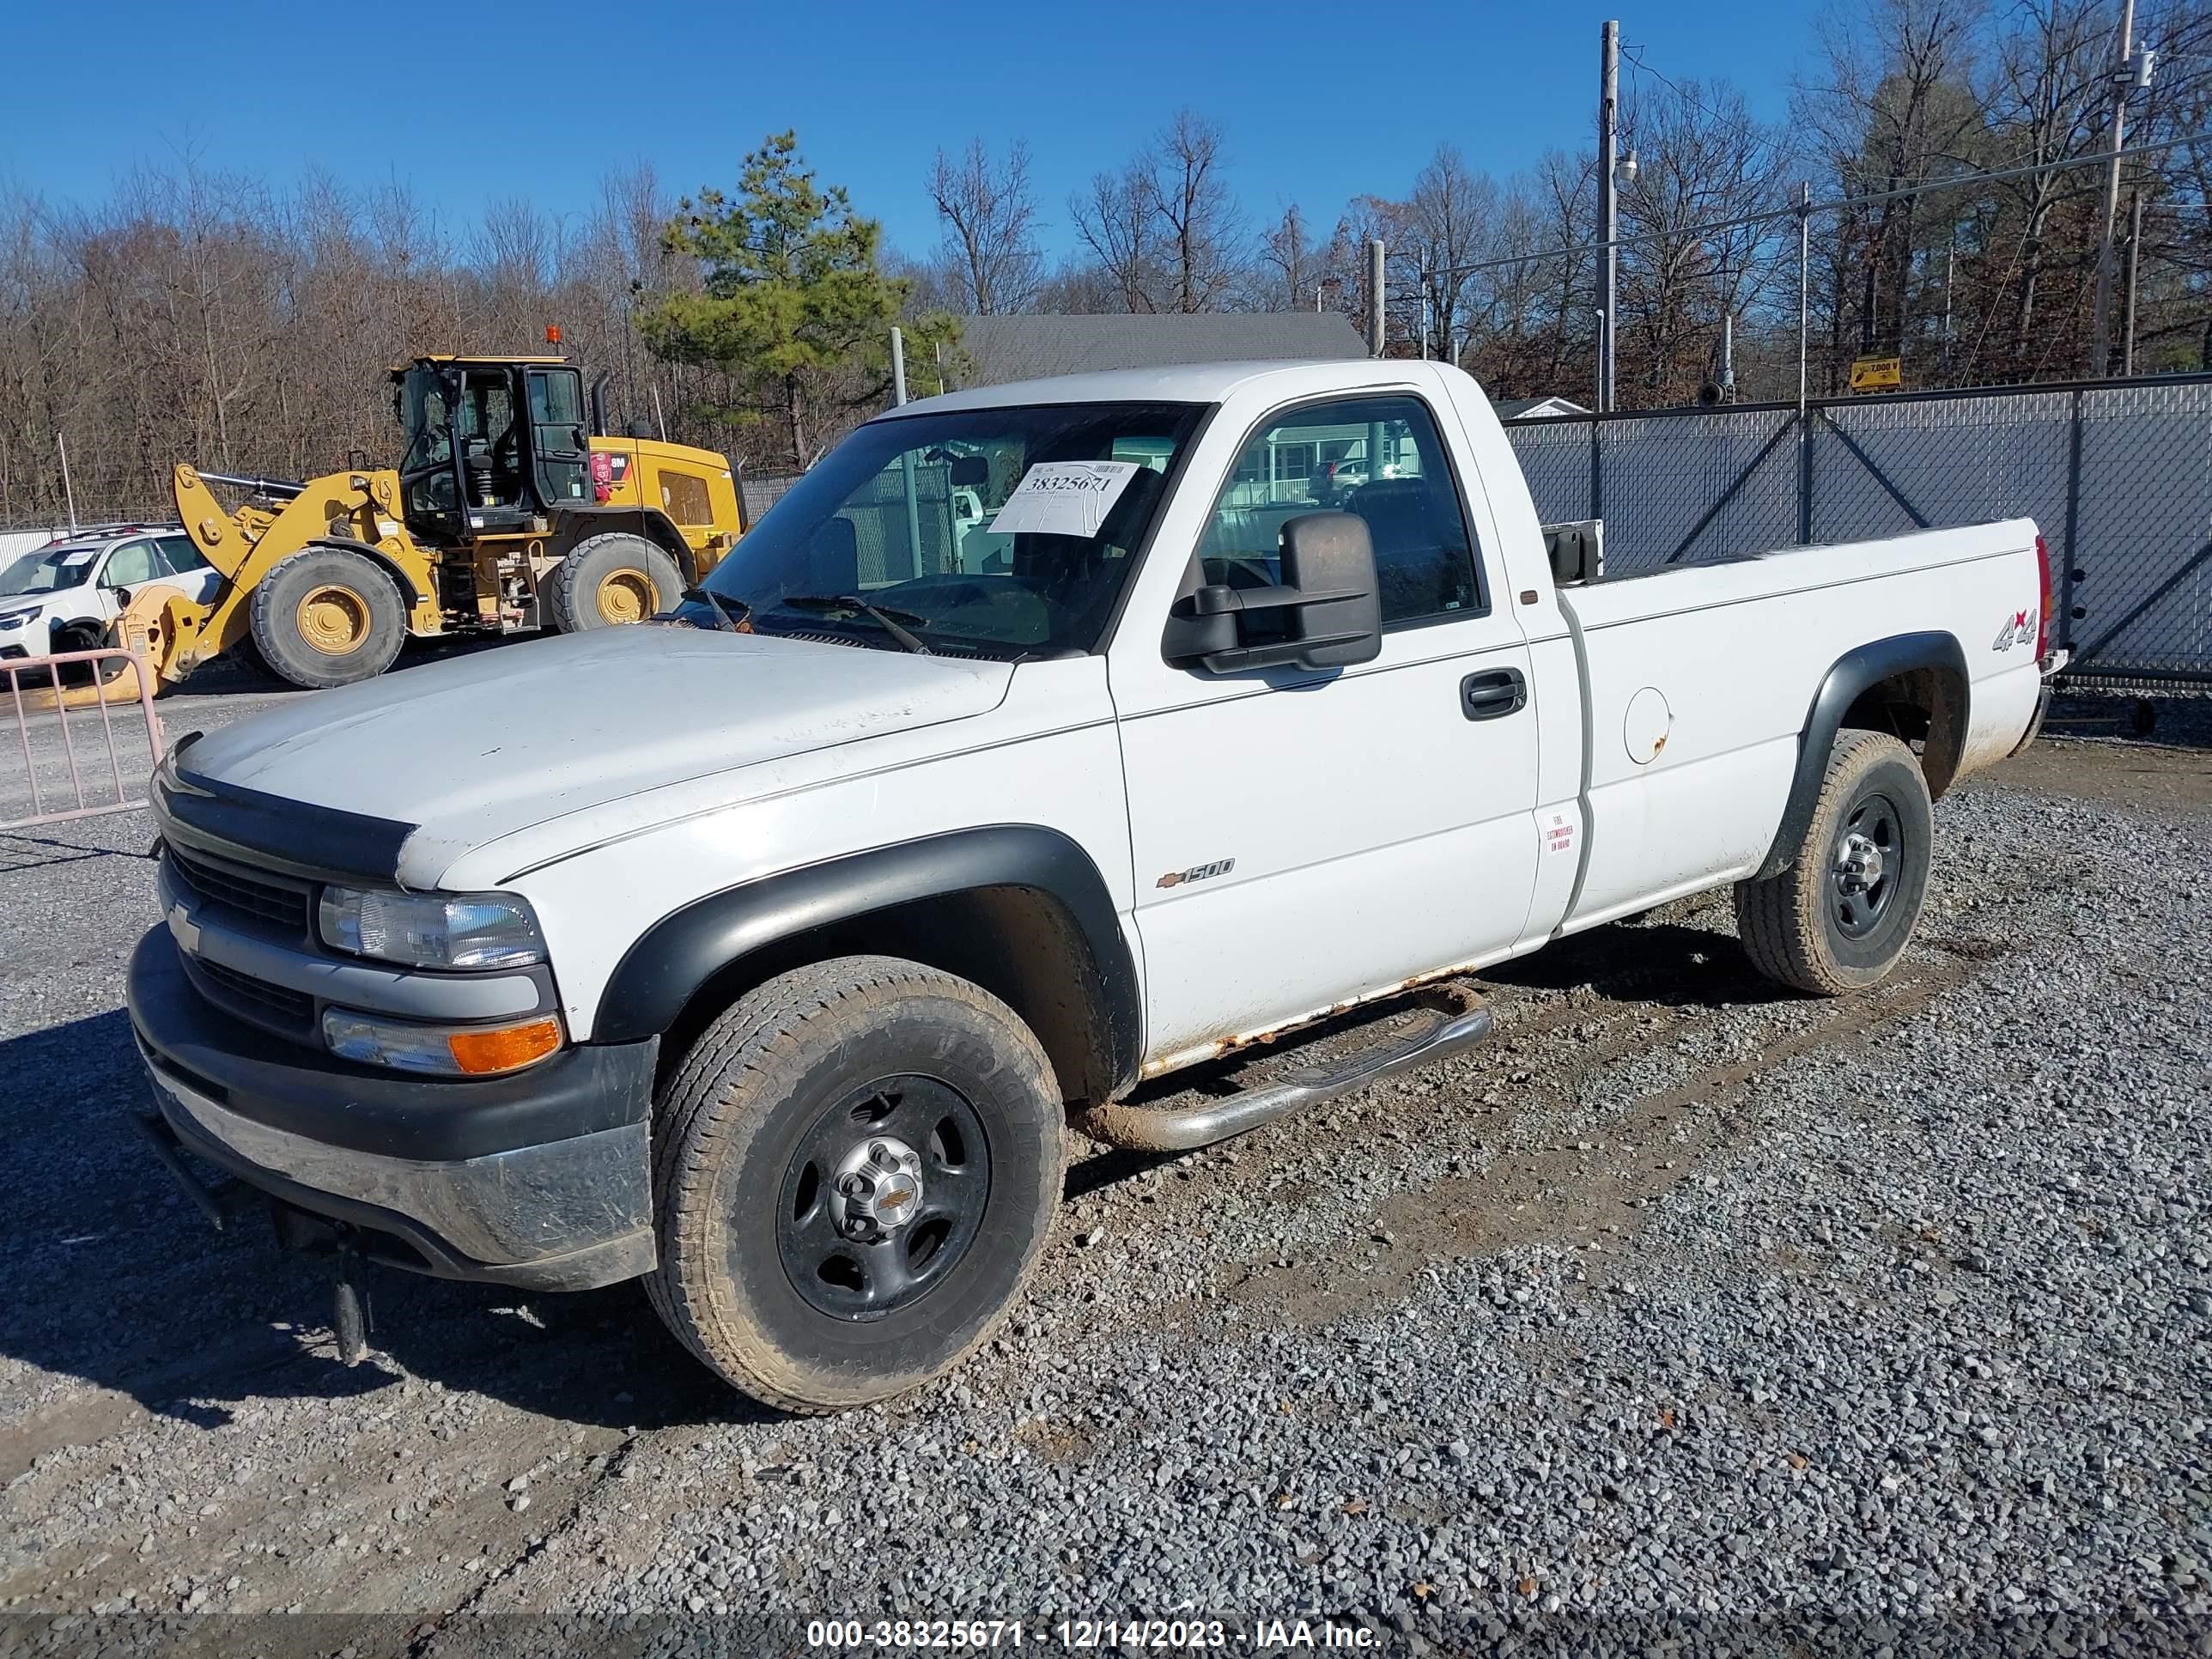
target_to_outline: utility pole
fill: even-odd
[[[2122,356],[2122,375],[2130,377],[2136,373],[2135,358],[2137,299],[2143,202],[2142,189],[2138,185],[2131,194]]]
[[[1380,358],[1384,356],[1385,335],[1384,304],[1387,283],[1385,243],[1376,238],[1369,242],[1369,269],[1368,345],[1370,357]]]
[[[922,566],[918,499],[913,448],[903,449],[900,456],[909,546],[909,575],[918,577],[925,574]],[[890,330],[890,353],[892,361],[894,406],[902,406],[908,400],[904,343],[902,329],[895,325]]]
[[[1941,339],[1942,359],[1948,371],[1951,359],[1954,337],[1954,313],[1953,307],[1955,261],[1955,227],[1952,234],[1950,246],[1947,247]]]
[[[1599,339],[1598,411],[1609,412],[1614,406],[1614,341],[1616,337],[1618,229],[1616,191],[1619,22],[1609,19],[1601,25],[1601,62],[1598,153],[1600,216],[1604,247],[1600,310],[1602,319]]]
[[[56,438],[71,532],[75,533],[78,529],[78,520],[70,477],[64,435],[58,429]]]
[[[2118,214],[2127,100],[2135,78],[2131,70],[2133,21],[2136,0],[2122,0],[2118,52],[2111,77],[2110,151],[2102,210],[2102,224],[2093,307],[2093,337],[2088,377],[2104,379],[2110,370],[2109,308],[2114,271],[2114,228]]]

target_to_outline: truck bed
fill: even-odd
[[[1884,617],[1910,618],[1912,629],[1947,629],[1965,643],[1970,688],[1960,762],[1952,781],[2004,757],[2027,726],[2040,685],[2033,645],[1992,649],[2000,628],[2040,605],[2033,523],[2021,520],[1870,541],[1779,550],[1561,589],[1584,692],[1588,852],[1562,933],[1579,930],[1672,896],[1740,878],[1759,866],[1778,828],[1794,773],[1808,710],[1829,667],[1857,642],[1890,632]]]

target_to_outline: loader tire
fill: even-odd
[[[1734,892],[1740,939],[1756,969],[1771,980],[1812,994],[1834,997],[1875,985],[1886,977],[1905,951],[1925,901],[1932,848],[1932,813],[1924,778],[1913,751],[1893,735],[1846,728],[1835,739],[1814,811],[1790,869],[1766,879],[1739,882]]]
[[[672,556],[651,541],[633,533],[613,532],[588,538],[576,544],[558,563],[541,589],[546,622],[563,634],[644,620],[676,609],[685,581]]]
[[[661,1090],[652,1132],[659,1267],[646,1282],[656,1311],[693,1354],[737,1389],[782,1411],[817,1413],[862,1407],[901,1394],[950,1369],[988,1339],[1010,1310],[1050,1237],[1065,1180],[1064,1108],[1051,1065],[1034,1035],[1008,1006],[971,982],[910,961],[865,955],[827,960],[784,974],[744,994],[695,1041]]]
[[[394,660],[406,634],[406,609],[393,581],[385,570],[360,555],[334,547],[312,547],[283,559],[254,587],[250,612],[251,636],[264,665],[277,677],[301,688],[324,689],[355,683],[382,672]]]

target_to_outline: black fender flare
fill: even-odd
[[[1864,692],[1884,681],[1918,671],[1929,671],[1950,681],[1960,704],[1945,741],[1954,748],[1962,744],[1968,721],[1971,683],[1964,650],[1955,635],[1939,630],[1893,635],[1855,647],[1833,664],[1814,696],[1803,726],[1794,778],[1778,830],[1762,864],[1749,879],[1765,880],[1790,869],[1815,808],[1833,743],[1845,714]],[[1948,779],[1958,761],[1956,751],[1948,755],[1930,754],[1923,763]],[[1931,730],[1930,749],[1938,740]]]
[[[556,539],[563,554],[592,536],[618,532],[637,535],[670,554],[687,585],[698,580],[697,556],[671,518],[657,507],[619,506],[598,507],[587,505],[564,508],[556,522]]]
[[[1079,993],[1094,1000],[1117,1091],[1136,1079],[1141,1058],[1142,1001],[1137,970],[1106,883],[1089,855],[1067,836],[1042,825],[1005,824],[954,831],[833,858],[730,887],[696,900],[659,919],[628,948],[607,984],[594,1017],[592,1042],[633,1042],[665,1032],[708,981],[751,953],[792,936],[917,901],[994,888],[1025,888],[1054,899],[1066,912],[1087,951],[1093,972]]]

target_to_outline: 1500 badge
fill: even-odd
[[[2033,644],[2037,635],[2039,618],[2035,611],[2024,610],[2013,614],[2001,628],[1992,644],[1992,650],[2001,653],[2008,651],[2014,645],[2021,643]]]
[[[1231,858],[1198,866],[1184,871],[1169,872],[1158,878],[1156,885],[1163,890],[1225,874],[1233,870],[1236,860]]]

